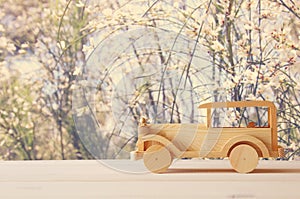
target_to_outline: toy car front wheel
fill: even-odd
[[[258,163],[258,154],[256,150],[252,147],[249,145],[245,144],[241,144],[233,148],[229,156],[230,161],[231,165],[237,172],[242,173],[248,173],[253,171],[256,167]]]
[[[160,173],[164,172],[168,169],[172,162],[172,157],[169,151],[164,146],[158,145],[152,145],[146,150],[143,157],[144,163],[147,169],[154,173]]]

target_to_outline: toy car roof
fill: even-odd
[[[275,109],[275,105],[272,102],[268,101],[231,101],[227,102],[214,102],[202,104],[197,108],[216,108],[241,107],[269,107],[273,109]]]

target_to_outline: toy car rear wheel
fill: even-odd
[[[240,144],[232,149],[232,150],[229,157],[231,165],[234,169],[235,170],[240,173],[247,173],[251,172],[257,167],[258,161],[258,154],[256,150],[251,146],[246,144]]]
[[[154,173],[160,173],[164,172],[168,169],[172,162],[172,157],[169,151],[164,146],[158,145],[152,145],[146,150],[143,156],[144,165],[145,165],[148,170]]]

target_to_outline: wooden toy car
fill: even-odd
[[[151,172],[160,173],[166,171],[171,164],[174,158],[229,158],[231,165],[237,172],[244,173],[248,173],[254,170],[258,163],[259,158],[276,158],[285,156],[283,148],[278,145],[276,107],[272,102],[266,101],[238,101],[236,102],[218,102],[202,104],[198,107],[207,111],[206,124],[147,124],[147,119],[142,119],[138,131],[138,140],[136,146],[136,151],[132,152],[131,158],[135,159],[139,159],[143,158],[144,164]],[[267,126],[260,127],[256,127],[254,122],[249,123],[246,127],[214,127],[211,125],[212,121],[212,111],[219,108],[241,108],[245,107],[265,107],[268,113],[267,118]]]

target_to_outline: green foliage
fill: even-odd
[[[1,95],[0,99],[1,115],[0,123],[1,129],[1,148],[0,148],[3,159],[26,159],[28,160],[35,159],[35,122],[32,114],[35,112],[33,103],[33,99],[31,91],[30,85],[23,85],[19,83],[18,77],[14,76],[5,81],[1,80]]]

